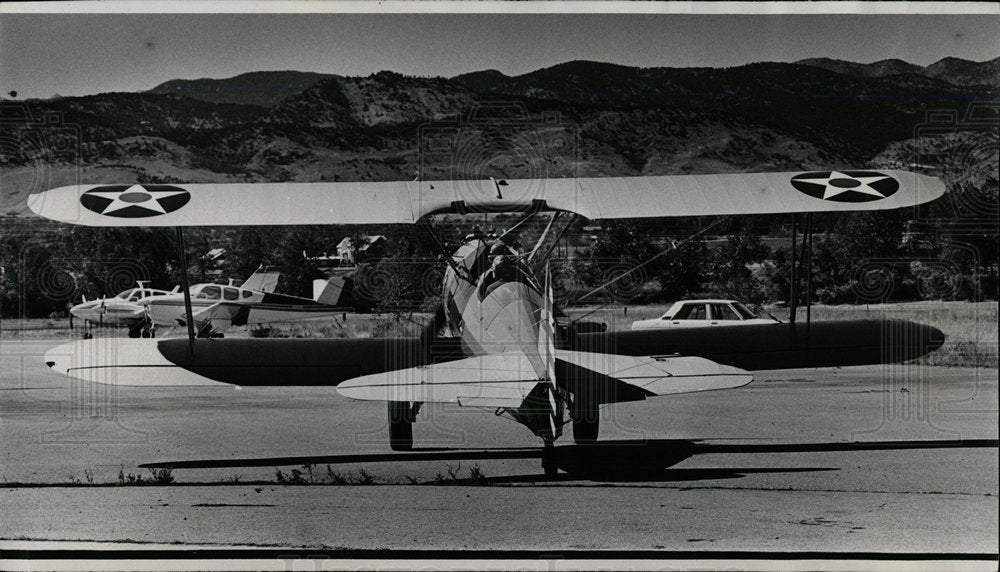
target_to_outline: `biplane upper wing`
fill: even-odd
[[[946,191],[943,183],[934,177],[901,170],[833,171],[617,177],[441,181],[377,182],[177,184],[167,185],[71,185],[29,195],[28,205],[33,212],[53,220],[89,226],[188,226],[413,223],[433,213],[542,209],[570,211],[592,219],[895,209],[920,204],[938,198]]]
[[[445,363],[398,370],[358,377],[341,383],[337,389],[345,397],[362,400],[455,403],[465,406],[504,407],[519,407],[537,383],[549,383],[538,379],[534,366],[521,351],[477,356]],[[749,372],[696,357],[639,357],[557,350],[555,367],[557,378],[561,378],[559,372],[575,366],[574,378],[590,385],[586,390],[592,395],[599,396],[598,403],[630,401],[651,396],[675,394],[740,387],[751,382],[754,377]]]

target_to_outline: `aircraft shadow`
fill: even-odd
[[[565,473],[553,480],[575,480],[581,478],[607,482],[664,481],[687,481],[740,478],[750,473],[824,471],[838,469],[829,467],[779,468],[668,469],[684,460],[696,455],[709,454],[752,454],[948,448],[996,448],[1000,443],[996,439],[806,443],[727,443],[663,439],[645,440],[600,441],[595,443],[556,446],[551,450],[552,460]],[[337,464],[355,464],[389,462],[536,459],[542,459],[542,450],[538,448],[461,449],[457,448],[418,448],[408,452],[234,459],[217,459],[161,462],[142,464],[141,468],[163,468],[182,469]],[[490,478],[483,482],[498,483],[535,482],[542,479],[537,474]]]
[[[584,479],[596,482],[615,483],[660,482],[676,482],[733,479],[742,478],[749,474],[760,473],[787,473],[833,471],[840,470],[832,467],[798,467],[796,468],[715,468],[693,469],[672,469],[624,470],[602,471],[598,470],[561,473],[557,477],[547,478],[539,474],[490,477],[479,480],[476,484],[504,484],[570,482]],[[473,484],[472,480],[467,480],[463,483]],[[462,480],[455,484],[463,484]]]

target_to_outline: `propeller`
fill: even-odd
[[[547,262],[545,269],[545,279],[538,339],[538,352],[545,365],[545,377],[549,384],[547,392],[550,406],[549,422],[553,440],[561,434],[562,402],[557,400],[558,393],[555,368],[556,359],[555,344],[555,334],[556,328],[554,312],[553,294],[550,266]]]

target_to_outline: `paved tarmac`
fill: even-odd
[[[406,461],[388,450],[384,405],[349,401],[330,388],[205,387],[119,388],[66,380],[41,363],[44,352],[59,341],[2,341],[0,356],[0,547],[22,547],[25,542],[76,541],[132,545],[304,547],[365,549],[604,550],[947,553],[996,553],[998,549],[998,450],[994,447],[925,448],[927,440],[997,440],[997,369],[897,366],[755,372],[756,381],[744,388],[662,398],[604,408],[600,439],[633,442],[663,439],[701,451],[651,471],[569,475],[545,482],[537,459],[499,458],[539,443],[524,427],[486,411],[433,406],[423,411],[414,430],[417,448],[490,450],[481,460]],[[189,460],[231,461],[281,456],[296,464],[173,470],[174,485],[118,486],[119,476],[153,478],[143,463]],[[303,482],[372,480],[375,485],[277,485],[277,469],[287,482],[294,468]],[[893,450],[852,450],[846,443],[908,441]],[[376,454],[361,463],[336,464],[338,454]],[[309,471],[297,457],[326,456]],[[800,444],[826,444],[811,451]]]

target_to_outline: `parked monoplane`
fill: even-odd
[[[152,325],[146,313],[146,304],[154,297],[171,295],[179,291],[179,286],[170,291],[146,287],[147,281],[137,281],[138,286],[121,292],[111,298],[102,298],[88,301],[84,295],[82,303],[74,306],[70,309],[72,326],[72,317],[84,320],[85,326],[96,324],[103,326],[126,326],[129,330],[129,337],[153,337]]]
[[[333,316],[353,309],[347,306],[336,306],[312,299],[274,293],[280,272],[259,269],[240,286],[204,283],[190,287],[191,320],[199,337],[217,337],[230,327],[275,322],[281,322]],[[166,326],[186,326],[188,318],[185,303],[185,294],[181,292],[149,299],[146,303],[147,314],[154,324]]]

